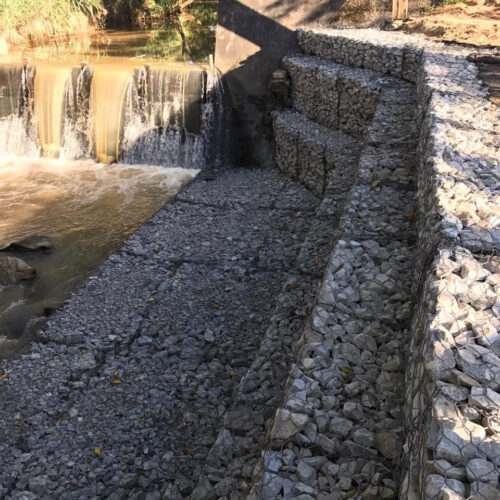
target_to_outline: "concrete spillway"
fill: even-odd
[[[209,75],[204,68],[188,65],[139,66],[126,63],[76,67],[66,64],[39,64],[36,68],[26,65],[0,67],[0,125],[2,141],[0,153],[71,159],[94,159],[106,163],[123,160],[128,163],[179,166],[199,164],[205,156],[210,125],[215,111],[216,75]]]
[[[194,65],[138,65],[126,60],[94,64],[38,63],[36,67],[25,64],[0,66],[0,204],[3,218],[0,222],[0,253],[0,258],[19,258],[11,244],[27,237],[42,235],[50,239],[54,248],[50,253],[34,252],[21,256],[37,271],[32,273],[32,281],[24,283],[8,274],[0,259],[0,357],[7,351],[1,347],[2,339],[8,338],[12,350],[30,336],[30,325],[43,315],[44,310],[60,304],[109,253],[118,249],[123,240],[156,212],[194,177],[200,168],[215,158],[215,144],[222,114],[222,93],[216,73]]]

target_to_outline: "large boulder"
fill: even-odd
[[[15,282],[19,281],[30,280],[34,279],[36,276],[36,270],[23,260],[16,257],[8,256],[0,256],[0,270],[7,274],[10,279]]]
[[[21,240],[10,243],[4,247],[0,247],[0,250],[17,251],[44,251],[52,249],[54,245],[47,237],[43,236],[33,235],[35,236],[30,236]]]

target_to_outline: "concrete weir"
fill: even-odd
[[[500,339],[499,116],[464,49],[428,42],[419,37],[372,30],[303,29],[297,31],[298,53],[282,60],[291,80],[290,107],[272,112],[275,169],[218,166],[204,170],[191,185],[128,240],[54,316],[29,351],[14,359],[0,361],[0,498],[275,499],[499,499]]]

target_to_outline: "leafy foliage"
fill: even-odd
[[[70,5],[74,9],[88,14],[93,16],[102,11],[103,9],[103,5],[101,0],[68,0]]]
[[[217,2],[200,0],[0,0],[0,29],[9,42],[16,45],[41,45],[64,39],[76,33],[87,32],[90,23],[98,26],[107,10],[106,26],[121,29],[139,28],[156,30],[154,35],[149,41],[145,51],[145,55],[172,60],[192,60],[198,62],[204,61],[215,50],[215,34],[214,29],[217,22]]]
[[[33,45],[44,43],[57,37],[70,35],[73,33],[83,31],[88,28],[89,23],[97,20],[99,13],[103,11],[101,0],[0,0],[0,29],[9,41],[16,44],[23,44],[27,43]]]
[[[159,24],[160,28],[148,43],[145,51],[148,56],[172,60],[192,60],[196,62],[205,61],[209,54],[215,53],[215,27],[217,23],[217,4],[213,2],[198,2],[190,5],[188,9],[182,11]]]

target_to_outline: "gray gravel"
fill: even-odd
[[[0,362],[0,374],[8,374],[0,383],[0,498],[14,498],[174,498],[189,495],[242,375],[247,371],[266,331],[274,300],[294,262],[318,202],[314,196],[274,170],[223,168],[203,172],[188,188],[129,239],[118,254],[112,255],[54,316],[29,351],[14,359]]]

